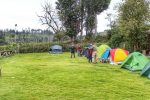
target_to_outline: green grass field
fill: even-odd
[[[141,77],[138,72],[131,72],[125,69],[122,69],[118,66],[114,66],[107,64],[100,64],[102,63],[95,64],[91,64],[87,63],[87,59],[83,57],[84,58],[80,58],[70,59],[69,53],[62,54],[58,55],[54,55],[46,53],[34,53],[30,54],[20,54],[6,58],[0,59],[0,67],[2,67],[2,76],[0,79],[0,100],[150,100],[150,80],[145,77]]]

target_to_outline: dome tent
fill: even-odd
[[[110,60],[111,64],[119,64],[123,62],[126,58],[127,57],[129,52],[128,51],[123,49],[118,48],[116,49],[111,49],[110,52],[111,57],[110,58],[111,62]]]
[[[143,69],[141,73],[141,76],[147,76],[150,80],[150,63],[149,61]]]
[[[57,53],[55,54],[59,53],[62,53],[62,46],[58,45],[54,45],[50,47],[49,52],[52,53]]]
[[[127,57],[123,63],[122,62],[121,68],[125,68],[131,70],[132,71],[136,71],[141,70],[147,65],[149,61],[147,57],[146,57],[142,54],[138,52],[134,52],[132,53]]]
[[[111,65],[112,64],[119,64],[123,62],[128,55],[128,51],[123,49],[118,48],[116,49],[106,49],[104,53],[102,55],[100,59],[102,62],[104,60],[105,61],[109,59]]]
[[[106,49],[105,51],[101,56],[100,60],[102,60],[106,61],[108,58],[110,54],[110,50],[112,49]]]

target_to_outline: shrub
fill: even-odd
[[[19,47],[19,52],[22,53],[31,53],[38,52],[36,53],[41,52],[48,52],[49,48],[53,45],[57,45],[55,44],[60,45],[64,48],[63,49],[64,52],[69,51],[69,45],[66,43],[30,43],[28,44],[21,44]]]

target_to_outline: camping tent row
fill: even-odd
[[[149,79],[150,77],[150,61],[147,57],[142,54],[138,52],[134,52],[129,55],[128,56],[128,52],[127,50],[119,49],[112,49],[108,46],[107,45],[103,45],[99,47],[98,50],[102,53],[98,55],[101,57],[100,60],[110,60],[111,65],[112,64],[116,64],[121,63],[121,68],[125,68],[132,71],[141,71],[141,76],[148,76]]]

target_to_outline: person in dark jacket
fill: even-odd
[[[92,58],[93,50],[92,46],[88,48],[88,59],[89,63],[92,63]]]
[[[74,45],[71,45],[70,50],[71,54],[71,58],[74,57],[75,59],[75,51],[76,49]]]

